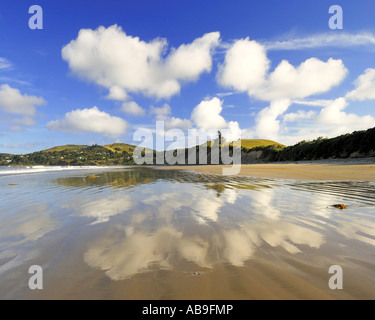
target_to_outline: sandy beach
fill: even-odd
[[[337,161],[313,162],[266,164],[242,164],[239,176],[244,176],[262,178],[286,179],[301,180],[310,180],[321,181],[325,180],[340,181],[375,181],[375,162],[371,163],[364,160],[362,161]],[[192,170],[200,173],[211,174],[217,174],[221,175],[224,167],[230,168],[230,166],[216,165],[188,165],[186,166],[161,166],[160,169],[173,169]]]
[[[375,223],[374,217],[375,195],[373,181],[311,181],[319,179],[353,179],[374,180],[372,164],[268,164],[244,165],[240,176],[220,176],[222,166],[169,167],[189,170],[159,170],[155,167],[99,168],[19,173],[9,167],[9,174],[0,176],[0,192],[5,196],[0,205],[0,299],[126,299],[130,300],[231,299],[241,300],[268,299],[375,299],[374,269]],[[327,283],[330,278],[329,267],[338,264],[344,271],[344,290],[332,290]],[[28,271],[33,264],[43,268],[43,290],[30,290],[28,283],[31,276]],[[340,211],[332,205],[343,202],[347,208]],[[250,176],[262,176],[276,179],[254,178]],[[213,174],[195,174],[192,170]],[[278,179],[274,177],[292,178],[297,180]]]

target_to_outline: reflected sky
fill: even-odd
[[[95,172],[96,178],[88,178],[86,174],[74,173],[58,173],[39,176],[37,182],[30,177],[2,177],[0,188],[8,197],[0,206],[0,274],[5,273],[27,262],[34,261],[43,256],[43,250],[51,250],[69,238],[82,262],[94,270],[101,270],[113,281],[128,279],[137,274],[159,270],[177,270],[190,273],[195,270],[211,270],[220,265],[245,266],[247,261],[254,259],[261,253],[297,256],[306,254],[323,255],[334,245],[339,247],[350,256],[354,251],[350,246],[351,240],[362,246],[364,253],[373,250],[375,245],[375,222],[373,214],[375,206],[374,184],[369,182],[358,183],[336,182],[294,182],[278,180],[203,175],[184,171],[157,170],[145,168],[128,169]],[[331,206],[336,203],[346,203],[348,210],[339,210]],[[10,191],[9,183],[13,180],[18,184]],[[64,249],[59,259],[69,254],[69,249]],[[50,266],[58,265],[60,260],[56,259]]]
[[[59,179],[58,183],[79,187],[90,185],[105,186],[104,191],[93,200],[89,198],[74,204],[74,214],[95,219],[92,223],[104,222],[108,225],[103,227],[106,231],[91,244],[84,254],[84,261],[91,266],[105,271],[112,280],[126,279],[138,273],[161,269],[173,269],[183,262],[193,263],[197,269],[211,269],[219,264],[226,263],[236,266],[243,266],[247,260],[254,258],[259,248],[274,248],[282,250],[289,254],[301,254],[307,248],[319,250],[333,233],[339,238],[355,239],[375,246],[373,222],[356,219],[350,215],[358,211],[361,201],[361,191],[344,214],[331,206],[344,198],[349,186],[336,183],[334,195],[328,191],[333,188],[323,184],[293,184],[277,181],[235,177],[230,179],[220,176],[210,176],[185,172],[143,169],[137,169],[115,173],[105,173],[94,182],[85,178]],[[367,192],[366,186],[361,185],[362,192]],[[345,201],[352,200],[352,191]],[[343,191],[336,196],[337,190],[341,187]],[[137,189],[130,193],[131,188]],[[368,202],[375,201],[367,198]]]

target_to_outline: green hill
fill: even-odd
[[[134,150],[136,147],[136,146],[123,143],[112,143],[114,144],[105,145],[104,147],[113,152],[124,152],[124,151],[130,154],[133,154]]]
[[[242,139],[241,142],[241,146],[242,148],[251,149],[258,147],[263,147],[274,146],[275,149],[281,149],[285,148],[285,146],[277,142],[271,140],[259,139]]]
[[[11,155],[11,165],[75,165],[79,166],[92,165],[123,165],[134,164],[133,157],[133,151],[135,146],[117,143],[106,146],[94,145],[90,146],[82,145],[68,145],[58,146],[44,150],[24,155]]]
[[[273,146],[277,149],[282,149],[287,147],[277,142],[271,140],[261,139],[241,139],[241,147],[243,148],[250,149],[248,150],[258,147],[264,147]],[[214,141],[207,141],[206,143],[202,144],[204,146],[211,147]],[[233,142],[228,145],[233,145]]]
[[[52,148],[41,151],[42,152],[58,152],[67,151],[78,152],[82,150],[83,149],[87,148],[89,146],[83,145],[64,145],[62,146],[56,146]]]
[[[123,143],[114,143],[109,145],[101,146],[96,146],[107,150],[103,150],[105,151],[108,150],[115,153],[123,153],[121,152],[125,151],[128,153],[132,154],[136,146]],[[80,152],[89,148],[93,146],[81,145],[61,145],[63,146],[58,146],[48,149],[41,151],[44,152]]]

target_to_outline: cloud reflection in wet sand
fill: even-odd
[[[24,263],[33,259],[40,253],[38,249],[29,245],[42,238],[47,234],[55,230],[58,225],[58,221],[51,218],[49,207],[45,204],[40,204],[38,205],[32,205],[20,208],[12,212],[10,215],[2,216],[1,223],[0,244],[0,261],[4,261],[0,265],[0,275],[6,272],[24,264]]]
[[[94,218],[97,219],[90,224],[93,224],[108,222],[111,217],[123,213],[130,209],[133,206],[132,201],[130,196],[121,193],[117,193],[112,195],[95,200],[87,200],[87,202],[83,202],[78,206],[77,215],[90,218]],[[76,210],[77,206],[77,202],[73,203],[66,204],[62,207],[72,210]]]
[[[0,186],[7,200],[0,204],[0,297],[19,297],[28,290],[26,283],[20,285],[18,278],[24,277],[30,264],[44,265],[49,284],[60,285],[86,282],[89,289],[81,289],[85,298],[92,288],[86,279],[102,277],[102,270],[112,281],[133,278],[138,274],[148,272],[151,278],[167,275],[168,281],[178,274],[181,281],[196,271],[211,273],[204,280],[220,271],[227,284],[240,274],[251,273],[255,265],[272,264],[284,272],[294,270],[313,276],[324,269],[325,276],[327,264],[346,263],[346,273],[359,270],[359,279],[370,279],[375,265],[372,253],[375,245],[375,218],[373,214],[375,203],[374,183],[298,182],[240,177],[215,176],[176,171],[133,168],[125,170],[95,171],[96,179],[89,179],[83,173],[59,173],[33,177],[17,177],[19,188],[9,190],[7,182]],[[99,286],[110,290],[119,282],[101,281]],[[337,210],[331,206],[335,203],[346,203],[348,210]],[[154,272],[158,270],[172,270],[172,272]],[[150,278],[144,275],[135,281]],[[74,270],[74,276],[65,270]],[[166,278],[159,279],[164,286]],[[311,266],[311,270],[298,266]],[[325,285],[327,279],[319,278]],[[271,277],[264,272],[264,279]],[[123,285],[130,285],[130,280]]]
[[[337,194],[331,194],[324,184],[298,183],[290,185],[270,180],[259,180],[237,177],[230,180],[224,177],[202,175],[180,172],[137,169],[128,171],[104,174],[94,181],[80,178],[63,179],[58,182],[80,188],[94,185],[102,191],[89,199],[75,202],[70,208],[78,216],[96,219],[90,224],[107,223],[102,227],[105,231],[91,244],[84,254],[84,261],[91,266],[105,271],[112,280],[126,279],[138,273],[159,269],[181,269],[181,261],[192,263],[199,268],[214,268],[216,264],[227,263],[236,266],[242,266],[250,259],[256,256],[258,248],[278,248],[292,255],[301,253],[307,248],[318,250],[326,243],[326,236],[331,233],[349,239],[355,239],[375,246],[374,235],[375,225],[369,221],[361,222],[353,217],[349,217],[337,219],[331,205],[337,201]],[[333,186],[336,190],[340,187],[338,183]],[[135,192],[129,192],[133,187]]]
[[[90,249],[84,255],[84,259],[89,265],[105,270],[107,275],[114,280],[121,280],[140,272],[149,271],[154,266],[164,269],[172,269],[174,263],[177,258],[182,258],[193,262],[202,267],[212,267],[207,260],[208,243],[196,237],[187,237],[181,232],[172,227],[162,227],[153,233],[149,234],[143,231],[138,231],[133,233],[128,236],[124,233],[122,238],[108,238],[101,241]]]
[[[56,228],[58,222],[52,219],[49,213],[50,210],[46,204],[41,204],[37,205],[33,205],[24,207],[1,219],[2,231],[0,234],[0,241],[6,243],[8,241],[14,245],[18,245],[39,239]]]
[[[292,254],[301,252],[297,245],[306,245],[312,248],[319,248],[324,242],[324,238],[320,233],[287,221],[276,221],[281,213],[271,207],[273,192],[268,192],[265,197],[260,192],[256,192],[250,196],[242,190],[242,196],[246,195],[252,209],[261,216],[251,222],[241,219],[227,226],[226,219],[239,196],[239,190],[225,189],[218,198],[214,191],[200,188],[187,184],[179,186],[178,192],[172,192],[170,185],[162,188],[167,191],[153,196],[148,196],[149,190],[138,190],[137,199],[149,208],[144,211],[150,214],[132,212],[130,225],[116,225],[116,232],[111,231],[103,238],[97,240],[84,255],[84,260],[93,267],[105,270],[107,275],[114,280],[125,279],[137,273],[144,272],[157,268],[168,269],[173,269],[178,262],[182,260],[194,263],[198,268],[212,268],[219,263],[229,263],[235,266],[243,266],[244,262],[252,257],[258,247],[264,244],[274,247],[280,247]],[[180,211],[186,209],[189,214],[177,219]]]

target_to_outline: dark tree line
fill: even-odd
[[[340,158],[347,158],[351,157],[356,158],[375,156],[375,128],[364,131],[356,131],[350,134],[343,135],[330,139],[320,137],[312,141],[302,141],[293,146],[287,147],[281,150],[276,150],[273,146],[265,147],[258,147],[251,150],[253,151],[262,151],[262,160],[274,162],[281,161],[317,160],[321,159]]]

